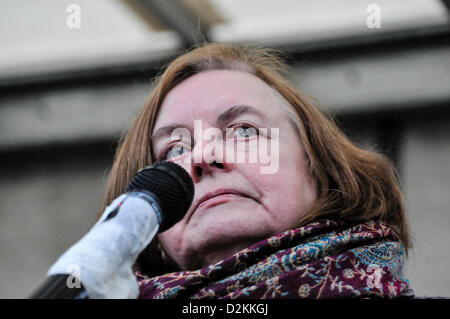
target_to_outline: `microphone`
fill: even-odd
[[[132,268],[138,256],[152,240],[157,233],[167,230],[183,218],[192,203],[194,192],[194,184],[188,173],[180,166],[172,162],[164,161],[152,164],[139,171],[130,182],[125,193],[113,200],[111,204],[107,207],[98,221],[84,237],[72,246],[52,265],[47,274],[47,280],[31,295],[30,299],[62,299],[109,298],[137,298],[139,290]]]

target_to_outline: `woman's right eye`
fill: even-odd
[[[163,156],[163,160],[168,160],[174,157],[176,157],[182,155],[187,151],[186,147],[183,146],[178,144],[172,147],[169,147],[166,151],[165,149],[165,153]]]

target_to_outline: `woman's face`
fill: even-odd
[[[196,269],[216,262],[263,239],[293,227],[306,210],[316,198],[315,183],[307,172],[305,157],[299,138],[280,99],[266,83],[254,75],[240,71],[219,70],[199,73],[186,79],[171,90],[162,103],[153,132],[153,156],[158,160],[169,160],[181,165],[192,177],[195,187],[193,203],[183,219],[158,237],[165,253],[183,269]],[[173,128],[185,128],[192,138],[191,144],[184,136],[172,136]],[[221,140],[209,134],[218,130],[223,133]],[[254,142],[267,143],[264,151]],[[257,154],[257,160],[249,160],[251,154]],[[209,199],[202,202],[206,195]],[[242,161],[242,155],[248,156]],[[262,154],[266,155],[263,163]],[[214,159],[216,163],[210,164]]]

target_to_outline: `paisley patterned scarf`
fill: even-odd
[[[215,264],[193,271],[180,271],[150,278],[136,272],[140,290],[139,298],[249,298],[253,299],[266,298],[306,298],[383,297],[391,298],[400,297],[414,297],[413,291],[408,287],[408,281],[401,276],[404,260],[404,251],[397,235],[383,222],[370,221],[349,227],[330,220],[322,220],[278,235],[259,242]]]

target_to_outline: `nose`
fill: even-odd
[[[213,152],[211,154],[207,154],[210,152],[205,151],[205,147],[198,145],[195,146],[193,152],[193,157],[191,160],[191,175],[193,178],[194,183],[200,182],[205,176],[214,174],[216,172],[221,172],[225,173],[229,172],[232,168],[231,163],[227,162],[221,154],[224,152],[217,152],[216,150],[223,147],[223,143],[218,142],[214,144]]]

